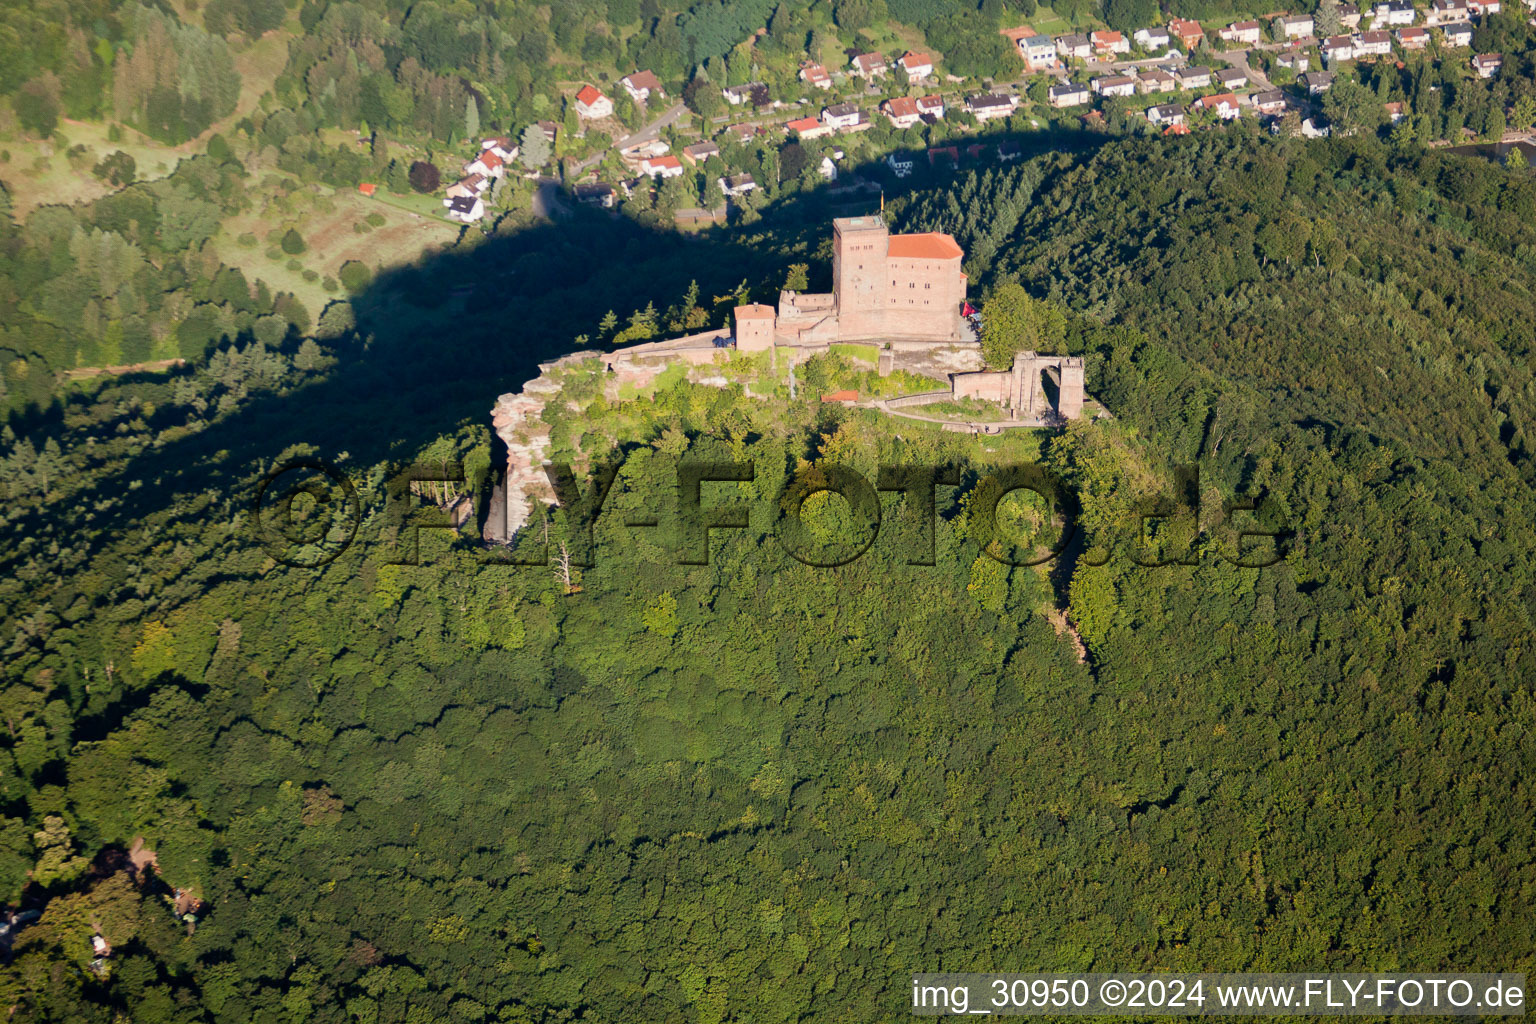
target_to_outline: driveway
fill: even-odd
[[[1247,60],[1248,51],[1244,50],[1217,53],[1213,55],[1231,64],[1235,68],[1244,72],[1251,84],[1259,91],[1269,91],[1275,88],[1261,71],[1249,64]]]
[[[613,143],[613,148],[621,151],[657,138],[665,128],[675,122],[686,113],[685,104],[678,102],[634,133]],[[606,154],[606,150],[593,155],[575,165],[574,176],[578,176],[589,168],[598,164]]]

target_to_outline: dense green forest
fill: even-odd
[[[624,456],[589,562],[570,579],[479,544],[476,529],[421,531],[442,513],[389,487],[401,465],[460,461],[480,498],[495,460],[486,409],[612,310],[652,308],[659,330],[777,290],[794,263],[825,279],[825,206],[808,194],[766,208],[757,224],[686,238],[599,214],[480,239],[383,275],[315,316],[164,243],[189,220],[166,205],[228,202],[219,161],[194,161],[162,195],[131,189],[34,230],[6,226],[7,316],[47,294],[80,342],[21,320],[26,345],[101,344],[134,315],[150,352],[170,340],[166,302],[206,309],[207,330],[174,338],[193,360],[172,374],[85,381],[16,409],[4,431],[0,573],[5,665],[0,895],[42,916],[15,934],[0,985],[16,1020],[252,1021],[879,1020],[906,1013],[906,976],[918,970],[1533,970],[1533,655],[1532,309],[1536,309],[1536,184],[1493,163],[1357,138],[1307,143],[1225,134],[1106,144],[958,177],[890,204],[894,227],[955,233],[977,295],[1029,294],[1013,344],[1085,355],[1089,389],[1114,418],[998,440],[944,433],[814,401],[850,368],[815,365],[799,394],[674,381],[632,402],[608,403],[582,371],[564,383],[574,407],[551,412],[558,453],[585,466]],[[780,544],[776,495],[787,474],[886,463],[960,466],[960,486],[939,488],[935,565],[907,564],[919,517],[889,494],[881,536],[864,556],[836,570],[801,565]],[[252,527],[259,478],[294,456],[331,460],[351,477],[361,510],[356,541],[318,568],[285,566]],[[992,469],[1039,460],[1080,495],[1081,545],[1040,569],[995,561],[982,503]],[[679,565],[668,531],[626,527],[625,519],[675,511],[675,465],[684,458],[755,463],[753,483],[710,485],[709,502],[747,501],[750,526],[717,532],[708,566]],[[1258,502],[1252,523],[1285,534],[1278,564],[1242,569],[1222,502]],[[1136,511],[1154,504],[1203,527],[1137,539]],[[141,836],[177,905],[122,855]],[[64,258],[93,261],[88,290],[53,284]],[[1010,527],[1052,533],[1036,509],[1010,504]],[[841,507],[825,502],[810,525],[835,537]],[[1185,465],[1200,468],[1198,502],[1173,485]],[[1084,662],[1060,626],[1063,605],[1088,648]],[[549,521],[553,541],[580,539],[563,511]],[[536,560],[542,526],[511,554]]]

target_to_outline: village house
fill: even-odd
[[[1239,101],[1233,93],[1220,93],[1199,98],[1191,105],[1190,109],[1195,112],[1202,113],[1208,111],[1214,111],[1223,121],[1236,119],[1241,116]]]
[[[934,74],[934,67],[930,54],[908,52],[901,57],[899,63],[909,80],[913,82],[921,82]]]
[[[1029,70],[1042,70],[1054,66],[1057,62],[1057,50],[1054,42],[1049,36],[1035,35],[1021,38],[1017,44]]]
[[[1383,108],[1391,124],[1396,124],[1404,118],[1404,104],[1400,101],[1383,103]]]
[[[858,77],[872,80],[884,76],[889,70],[884,57],[880,53],[866,52],[855,56],[850,60],[851,73]]]
[[[916,103],[920,116],[931,123],[944,117],[946,112],[946,105],[941,95],[929,95],[917,98]]]
[[[719,178],[717,183],[725,196],[732,197],[738,197],[756,189],[757,185],[752,175],[747,173],[743,173],[732,176]]]
[[[1324,59],[1330,63],[1349,60],[1353,59],[1356,54],[1354,37],[1346,35],[1332,36],[1323,42],[1321,48]]]
[[[548,120],[539,120],[534,123],[552,146],[555,144],[559,128],[556,122]]]
[[[753,82],[740,85],[728,86],[722,89],[722,94],[728,103],[734,107],[748,102],[755,107],[767,105],[769,98],[768,86],[761,82]]]
[[[1383,0],[1374,7],[1374,28],[1411,25],[1416,21],[1417,11],[1411,0]]]
[[[1177,39],[1186,50],[1191,52],[1205,40],[1205,32],[1201,25],[1197,22],[1179,18],[1173,18],[1168,25],[1168,30],[1171,36]]]
[[[1118,31],[1101,30],[1090,33],[1089,38],[1094,51],[1101,56],[1109,56],[1120,53],[1128,53],[1130,49],[1130,42]]]
[[[835,163],[830,156],[824,155],[818,167],[818,173],[825,179],[830,182],[835,182],[838,177],[838,169]]]
[[[502,178],[505,173],[505,162],[491,147],[482,150],[470,161],[465,164],[463,169],[466,175],[482,175],[488,178]]]
[[[1386,56],[1391,54],[1391,34],[1384,30],[1374,30],[1360,33],[1355,41],[1354,50],[1356,56]]]
[[[1210,87],[1212,83],[1212,73],[1210,68],[1205,66],[1192,66],[1177,69],[1174,73],[1181,89],[1185,90]]]
[[[489,186],[489,181],[482,173],[471,174],[447,187],[445,193],[448,198],[471,198],[480,196]]]
[[[1137,29],[1133,34],[1133,39],[1136,45],[1146,51],[1160,51],[1165,50],[1170,46],[1172,38],[1168,30],[1158,27]]]
[[[1433,0],[1427,16],[1427,24],[1434,26],[1465,22],[1469,18],[1468,6],[1466,0]]]
[[[484,203],[478,196],[461,196],[443,200],[443,204],[447,209],[447,218],[467,224],[477,221],[484,216]]]
[[[1398,29],[1396,35],[1399,45],[1406,51],[1424,50],[1429,41],[1429,32],[1423,27],[1412,26]]]
[[[801,68],[799,74],[800,80],[816,88],[825,90],[830,89],[833,83],[830,75],[823,65],[816,63],[806,63]]]
[[[1143,94],[1172,92],[1175,88],[1176,81],[1173,75],[1159,69],[1150,69],[1141,72],[1139,76],[1138,88]]]
[[[1275,35],[1281,39],[1287,40],[1311,37],[1315,29],[1314,17],[1310,15],[1283,15],[1274,19],[1273,26]]]
[[[862,113],[853,103],[841,103],[824,108],[822,112],[822,120],[829,127],[835,130],[843,130],[856,129],[864,118]]]
[[[1276,63],[1279,67],[1287,69],[1299,74],[1306,71],[1310,64],[1310,57],[1305,51],[1297,50],[1291,50],[1281,53],[1276,59]]]
[[[1094,93],[1107,97],[1127,97],[1135,94],[1136,86],[1136,80],[1127,76],[1117,75],[1091,79],[1090,88]]]
[[[586,119],[598,119],[608,117],[613,114],[613,105],[611,100],[595,87],[589,84],[583,87],[575,96],[575,108],[579,118]]]
[[[1281,90],[1271,90],[1255,94],[1250,99],[1256,112],[1262,115],[1269,116],[1282,114],[1287,106],[1284,94]]]
[[[1331,128],[1327,126],[1318,124],[1314,119],[1309,118],[1302,121],[1301,128],[1301,133],[1304,138],[1313,139],[1326,137],[1331,134]]]
[[[1183,108],[1178,104],[1165,104],[1149,107],[1146,112],[1146,117],[1151,124],[1159,126],[1185,123],[1185,114]]]
[[[622,78],[621,84],[635,102],[644,104],[653,96],[660,98],[665,96],[659,80],[650,69],[633,73]]]
[[[681,176],[684,172],[683,165],[676,155],[665,155],[644,157],[639,164],[639,168],[642,174],[657,178],[671,178]]]
[[[1315,96],[1323,94],[1331,88],[1335,78],[1334,73],[1327,71],[1308,72],[1300,77],[1300,82],[1310,95]]]
[[[1218,35],[1221,40],[1246,45],[1255,45],[1259,43],[1262,37],[1261,28],[1258,22],[1253,20],[1235,22],[1218,31]]]
[[[1471,66],[1480,78],[1490,78],[1499,71],[1503,64],[1502,54],[1494,53],[1473,56]]]
[[[684,147],[681,152],[684,160],[691,164],[699,165],[711,157],[720,155],[719,145],[711,141],[706,140]]]
[[[807,140],[830,135],[834,130],[832,126],[815,117],[808,117],[789,121],[786,127],[789,131],[795,133],[800,139]]]
[[[487,150],[493,153],[505,164],[515,160],[519,154],[521,148],[509,137],[502,136],[484,139],[481,144],[482,150]]]
[[[1480,17],[1499,13],[1503,10],[1501,0],[1468,0],[1468,15]]]
[[[1338,12],[1341,27],[1351,30],[1357,29],[1362,18],[1361,9],[1354,3],[1343,3],[1339,5]]]
[[[1468,22],[1461,22],[1444,25],[1442,29],[1444,45],[1451,48],[1462,48],[1471,46],[1473,34],[1473,26]]]
[[[602,183],[582,183],[575,186],[573,193],[578,202],[599,206],[603,208],[612,208],[616,202],[616,193],[612,186]]]
[[[893,126],[899,129],[914,127],[920,119],[920,113],[915,100],[909,97],[898,97],[886,101],[882,104],[881,109]]]
[[[1055,42],[1055,47],[1058,58],[1062,60],[1075,59],[1086,60],[1092,56],[1092,45],[1087,35],[1077,34],[1069,34],[1056,37]]]
[[[1214,74],[1216,84],[1227,90],[1234,90],[1244,88],[1247,83],[1247,75],[1243,70],[1234,68],[1220,69]]]
[[[1086,86],[1076,83],[1065,83],[1053,86],[1048,89],[1048,103],[1054,108],[1064,108],[1084,104],[1089,101],[1090,93]]]
[[[1013,96],[994,94],[975,94],[966,98],[966,110],[979,121],[983,121],[1012,115],[1016,101]]]

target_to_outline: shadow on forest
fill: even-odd
[[[760,222],[689,235],[646,226],[618,214],[581,207],[563,218],[484,238],[380,273],[352,302],[358,324],[351,334],[324,342],[336,360],[323,376],[286,394],[257,393],[198,432],[146,449],[78,495],[79,507],[92,507],[110,497],[117,502],[96,517],[85,540],[96,554],[118,534],[193,495],[210,491],[226,497],[231,510],[250,506],[253,480],[290,446],[311,444],[320,458],[339,459],[355,471],[383,462],[407,460],[424,446],[468,422],[487,423],[494,399],[537,375],[537,364],[577,349],[576,336],[597,333],[599,320],[612,309],[622,326],[630,313],[654,302],[658,313],[680,301],[694,280],[705,309],[746,282],[756,300],[774,302],[788,263],[808,263],[813,290],[830,288],[830,218],[878,209],[877,192],[835,196],[820,188],[764,207]],[[1103,136],[1030,134],[1026,153],[1094,148]],[[944,187],[956,176],[940,171],[898,183],[904,191]],[[17,428],[22,433],[59,419],[58,405]],[[179,407],[154,418],[156,434],[182,422]],[[893,184],[880,163],[852,169],[868,179]],[[31,534],[36,523],[21,522],[18,531]],[[36,517],[58,515],[53,509],[38,509]]]

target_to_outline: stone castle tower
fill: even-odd
[[[960,268],[964,253],[951,236],[939,233],[891,235],[882,217],[865,216],[834,219],[833,274],[833,306],[839,319],[839,334],[844,338],[871,337],[910,337],[940,341],[957,340],[957,312],[964,301],[967,281]]]

